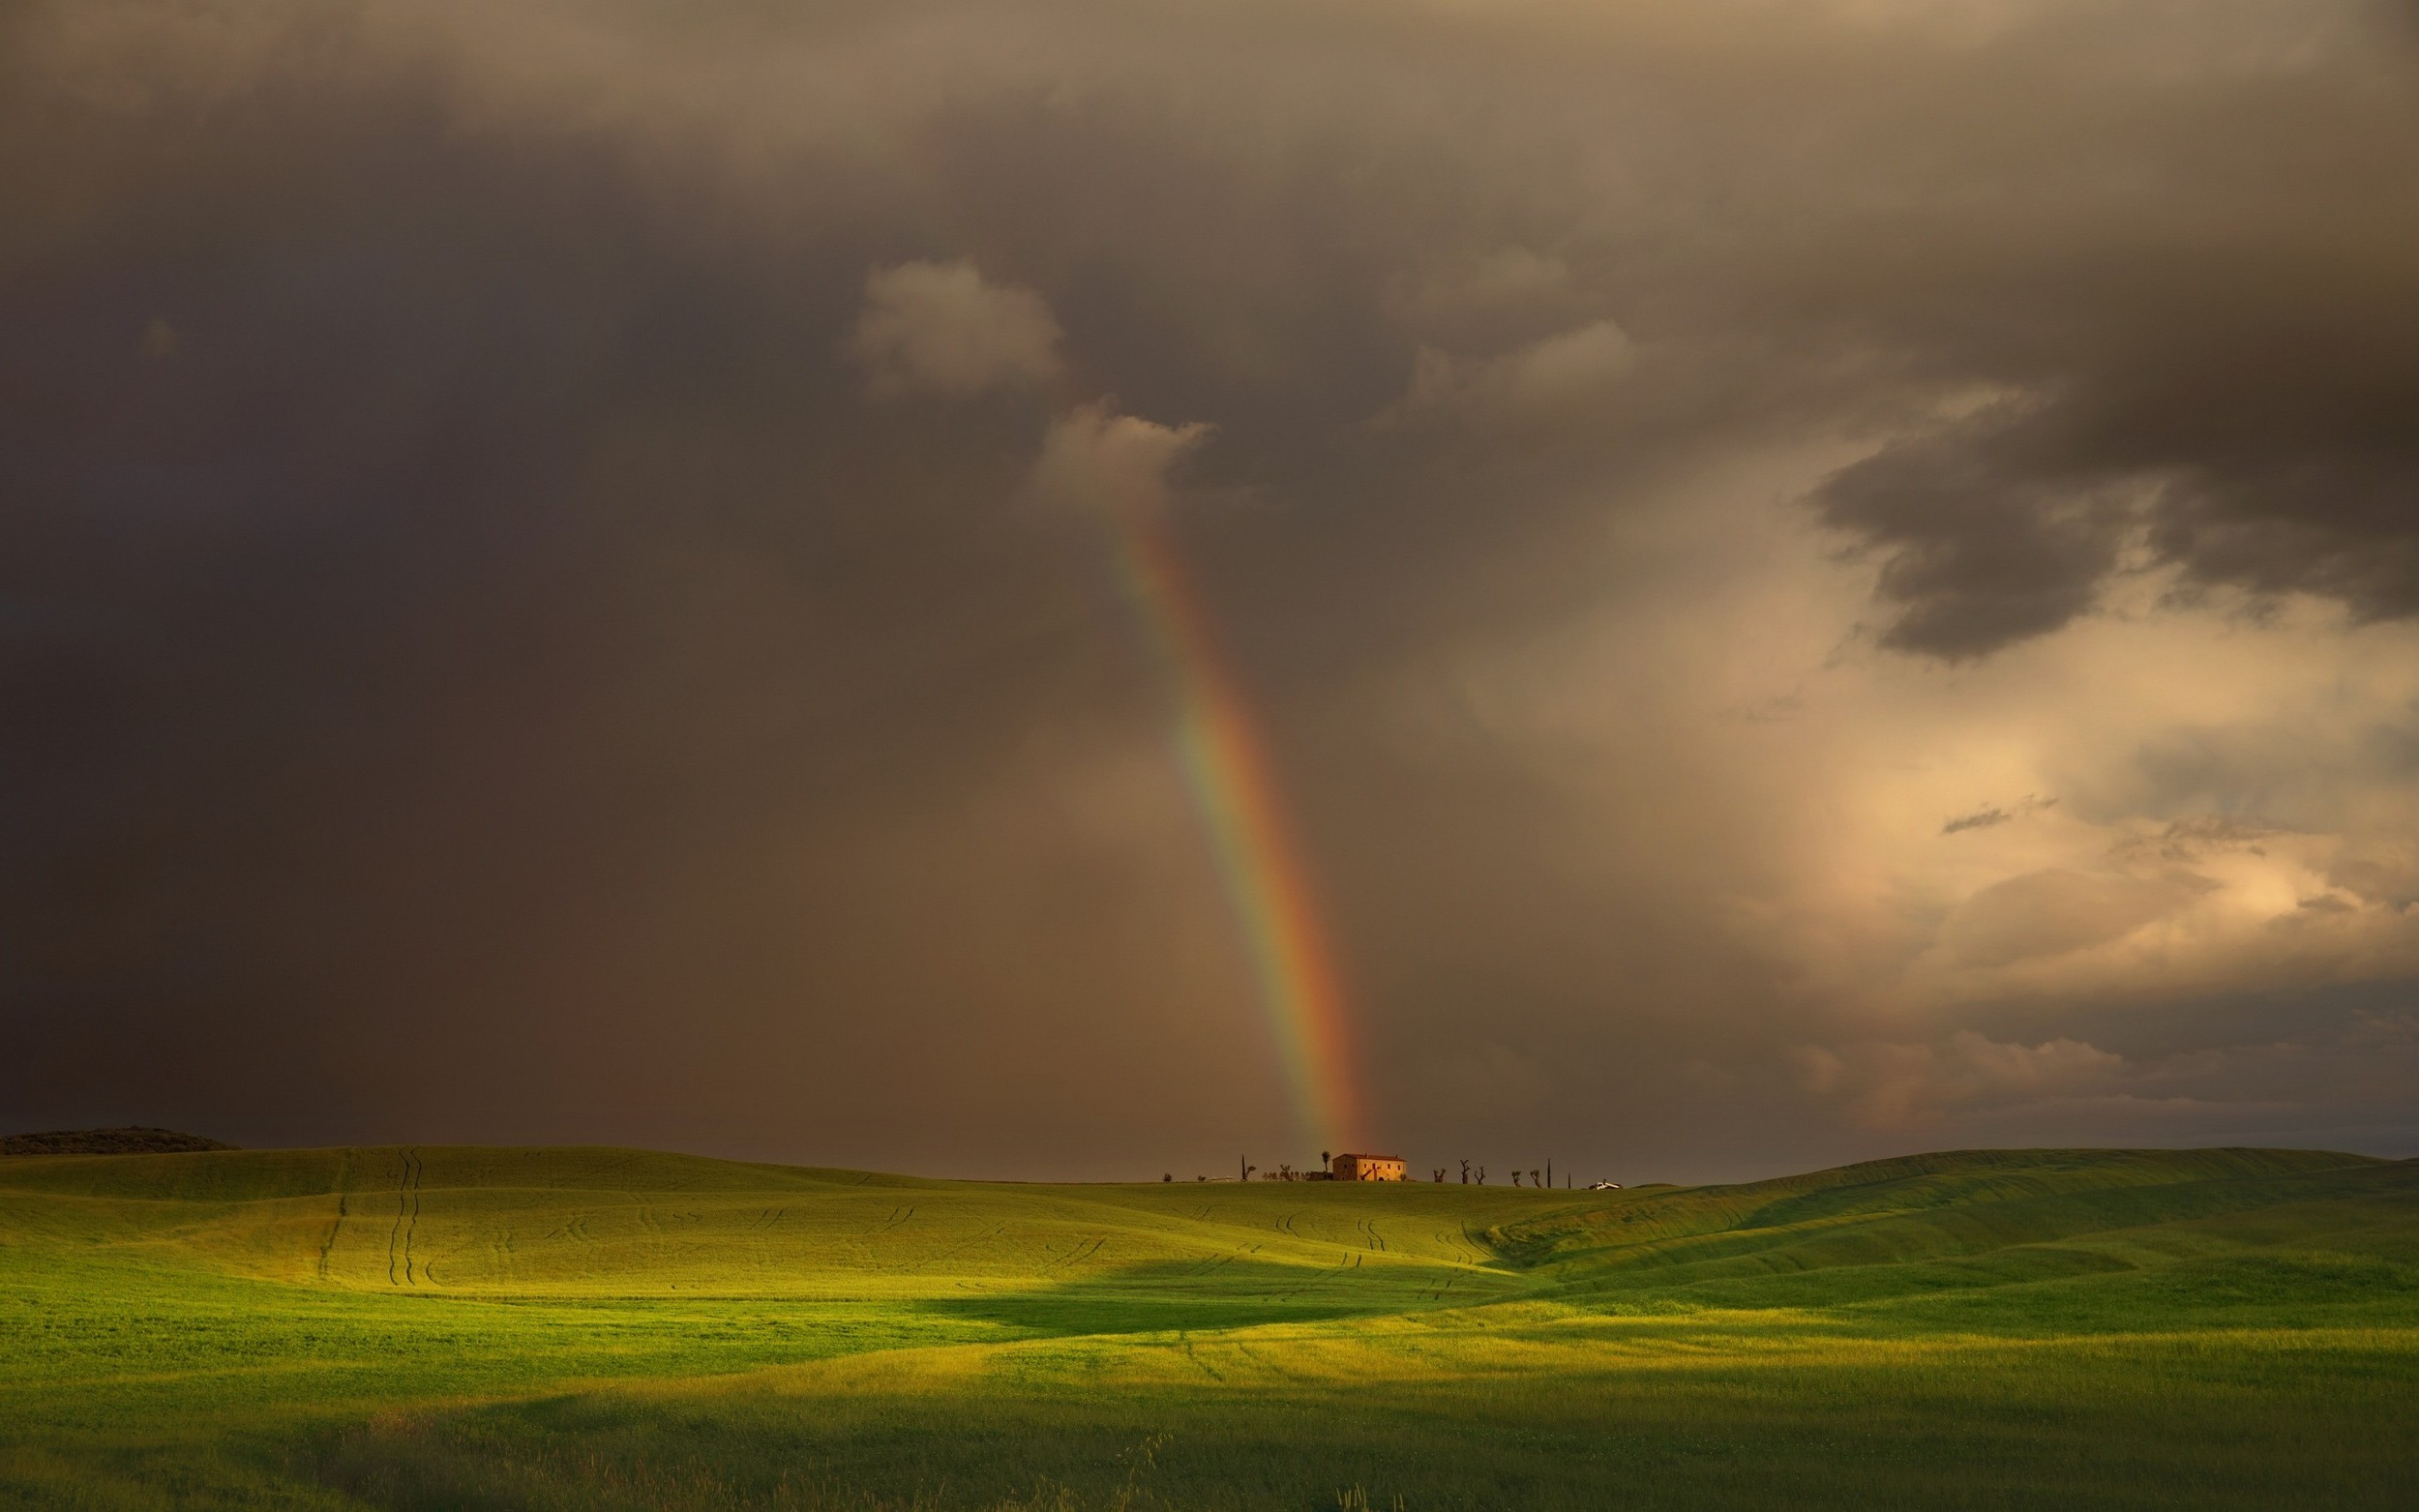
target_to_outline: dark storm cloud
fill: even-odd
[[[1881,638],[1885,646],[1955,659],[1986,654],[2011,642],[2055,630],[2091,606],[2100,581],[2115,567],[2125,532],[2125,513],[2089,496],[2098,480],[2036,479],[1997,455],[1987,439],[1954,433],[1892,446],[1837,475],[1822,490],[1823,517],[1831,523],[1888,548],[1877,584],[1881,598],[1902,608]]]
[[[2182,567],[2188,582],[2271,595],[2298,592],[2338,600],[2358,618],[2402,618],[2419,609],[2419,296],[2403,278],[2346,293],[2311,269],[2331,308],[2294,311],[2292,334],[2245,332],[2242,351],[2210,354],[2190,343],[2126,355],[2122,389],[2053,395],[2029,415],[1985,418],[1890,447],[1832,479],[1819,496],[1825,519],[1885,551],[1878,591],[1898,611],[1882,637],[1887,645],[1948,658],[1972,657],[2060,627],[2091,607],[2127,546],[2139,543],[2149,563]],[[2236,275],[2244,287],[2212,293],[2252,295],[2280,274],[2253,263]],[[2388,222],[2373,233],[2384,241],[2419,233],[2419,221]]]
[[[1163,744],[1170,693],[1125,619],[1094,518],[1038,500],[1047,438],[1124,415],[1180,489],[1172,525],[1258,701],[1363,999],[1377,1100],[1412,1138],[1476,1140],[1506,1127],[1699,1160],[1768,1161],[1777,1113],[1812,1085],[1785,1057],[1921,947],[1818,917],[1837,850],[1804,744],[1763,755],[1691,702],[1711,630],[1785,613],[1721,595],[1752,553],[1659,545],[1722,500],[1694,479],[1743,456],[1819,456],[1771,483],[1874,564],[1886,647],[1970,667],[2086,619],[2116,580],[2169,567],[2177,605],[2198,589],[2316,593],[2373,620],[2411,614],[2419,141],[2411,56],[2364,7],[1690,7],[1316,5],[340,5],[18,7],[0,46],[0,985],[15,1040],[0,1097],[26,1123],[193,1120],[237,1138],[601,1138],[1003,1171],[1121,1169],[1113,1139],[1205,1151],[1289,1127],[1230,917]],[[1840,1056],[1826,1084],[1906,1110],[2107,1070],[2049,1030]],[[2076,897],[2201,898],[2196,882],[2125,876],[2006,888],[1997,875],[1922,916],[2016,969]],[[2402,878],[2406,858],[2367,840],[2314,872]],[[2158,806],[2096,771],[2095,823]]]
[[[1966,318],[1945,326],[1932,303],[1950,289],[1917,287],[1922,304],[1881,301],[1878,313],[1935,361],[2012,397],[1896,442],[1836,477],[1817,497],[1825,518],[1882,552],[1881,598],[1895,608],[1886,643],[1954,660],[2053,630],[2088,608],[2129,547],[2143,565],[2179,567],[2187,584],[2335,599],[2360,618],[2419,613],[2419,281],[2398,250],[2419,235],[2419,52],[2396,38],[2358,39],[2353,14],[2273,11],[2259,18],[2281,50],[2135,79],[2083,151],[1979,165],[1971,180],[1894,218],[1893,230],[1938,253],[1928,272],[1961,280]],[[2011,126],[2010,141],[2049,135]]]

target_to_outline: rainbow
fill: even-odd
[[[1221,657],[1209,620],[1158,521],[1144,509],[1119,521],[1121,585],[1179,695],[1178,756],[1253,964],[1262,1004],[1305,1131],[1330,1151],[1356,1148],[1363,1131],[1350,1017],[1341,978],[1308,875],[1294,845],[1266,753],[1236,677]]]

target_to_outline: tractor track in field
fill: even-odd
[[[1041,1273],[1050,1274],[1070,1268],[1094,1255],[1104,1246],[1109,1235],[1103,1233],[1093,1237],[1088,1248],[1079,1242],[1064,1258],[1043,1266]]]
[[[1233,1251],[1211,1257],[1193,1269],[1190,1273],[1195,1276],[1207,1276],[1221,1267],[1260,1252],[1265,1244],[1256,1242],[1246,1246],[1239,1247]]]
[[[336,1217],[320,1248],[317,1260],[317,1277],[324,1282],[329,1277],[332,1252],[349,1210],[349,1178],[353,1163],[352,1153],[347,1151],[341,1157],[334,1179],[334,1188],[339,1198],[339,1205]]]
[[[390,1230],[388,1264],[389,1286],[400,1285],[398,1262],[402,1228],[405,1217],[409,1171],[409,1157],[405,1154],[399,1178],[398,1193],[398,1211]]]
[[[1283,1291],[1270,1293],[1271,1300],[1291,1302],[1330,1286],[1339,1279],[1342,1270],[1351,1268],[1340,1256],[1333,1269],[1322,1268]],[[1350,1265],[1358,1265],[1359,1257],[1355,1256]]]
[[[338,1211],[319,1249],[316,1270],[318,1280],[328,1280],[331,1255],[348,1212],[348,1193],[340,1190]]]
[[[1182,1352],[1187,1361],[1213,1379],[1222,1382],[1226,1379],[1225,1376],[1200,1357],[1188,1333],[1180,1332],[1179,1341]]]
[[[418,1286],[412,1250],[420,1209],[424,1165],[416,1148],[404,1151],[398,1192],[398,1213],[390,1231],[388,1274],[390,1285]],[[399,1260],[402,1273],[398,1279]]]
[[[584,1244],[593,1241],[586,1228],[588,1214],[582,1211],[540,1237],[539,1243],[545,1243],[559,1237]]]
[[[416,1148],[410,1152],[410,1211],[403,1234],[403,1259],[406,1284],[419,1285],[419,1277],[429,1276],[429,1266],[424,1262],[419,1263],[415,1274],[415,1259],[413,1250],[417,1225],[421,1213],[425,1170],[425,1163]]]
[[[1003,1222],[985,1233],[929,1257],[924,1260],[903,1268],[902,1274],[912,1274],[923,1270],[943,1260],[995,1240],[1005,1231],[1007,1224]]]

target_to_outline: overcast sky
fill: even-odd
[[[2372,0],[968,0],[33,2],[0,21],[0,1124],[165,1123],[245,1142],[600,1141],[947,1174],[1154,1178],[1316,1158],[1171,735],[1180,695],[1119,591],[1104,510],[1150,510],[1181,560],[1257,721],[1351,998],[1371,1140],[1425,1170],[1462,1159],[1635,1180],[1765,1175],[1890,1152],[1966,1145],[2277,1143],[2419,1155],[2419,10]]]

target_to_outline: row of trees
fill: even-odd
[[[1299,1171],[1288,1163],[1281,1163],[1274,1171],[1263,1171],[1244,1158],[1239,1159],[1239,1180],[1249,1181],[1256,1172],[1264,1180],[1292,1181],[1323,1177],[1333,1162],[1330,1152],[1322,1152],[1322,1163],[1318,1172]],[[1542,1170],[1533,1168],[1524,1172],[1516,1168],[1510,1173],[1512,1185],[1522,1187],[1524,1173],[1529,1186],[1541,1190],[1552,1187],[1552,1163],[1550,1159]],[[1486,1185],[1488,1168],[1464,1159],[1459,1162],[1460,1183]],[[1448,1168],[1432,1168],[1432,1181],[1437,1184],[1447,1183]],[[1196,1175],[1196,1182],[1205,1182],[1210,1179],[1208,1175]],[[1173,1182],[1171,1173],[1163,1173],[1163,1182]],[[1566,1174],[1566,1186],[1570,1178]]]
[[[1483,1165],[1475,1168],[1467,1159],[1460,1161],[1460,1180],[1462,1184],[1486,1185],[1487,1170]],[[1525,1172],[1529,1186],[1541,1190],[1552,1187],[1552,1164],[1550,1159],[1542,1171],[1534,1168]],[[1516,1187],[1522,1186],[1524,1172],[1515,1168],[1510,1173],[1512,1184]],[[1433,1171],[1433,1181],[1443,1184],[1448,1172],[1440,1168]]]

